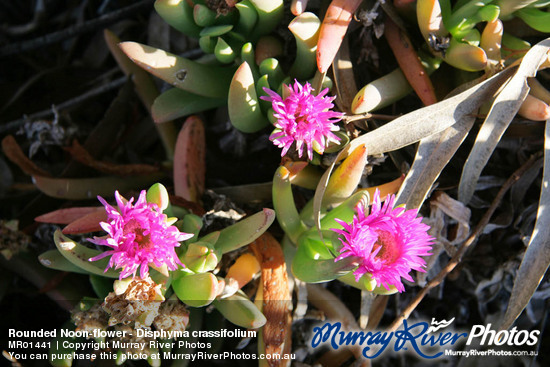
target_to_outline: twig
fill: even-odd
[[[387,331],[395,331],[403,322],[403,320],[407,319],[430,290],[439,285],[445,278],[462,260],[463,256],[467,250],[473,247],[484,228],[488,223],[506,193],[517,180],[542,156],[542,152],[538,152],[532,156],[519,168],[510,176],[498,192],[491,205],[478,224],[471,235],[464,241],[456,253],[442,270],[423,288],[419,292],[416,296],[406,307],[402,312],[389,327]]]
[[[77,35],[95,30],[104,27],[132,14],[143,9],[148,9],[154,3],[150,0],[143,0],[134,4],[88,21],[82,24],[72,26],[59,31],[55,32],[33,39],[27,41],[10,44],[0,48],[0,57],[8,56],[46,46],[53,43],[59,42]]]
[[[95,96],[105,93],[122,85],[127,80],[127,76],[123,76],[108,83],[91,90],[81,95],[57,105],[51,104],[55,109],[59,111],[77,104]],[[44,110],[28,115],[24,115],[24,117],[16,120],[11,121],[5,124],[0,125],[0,134],[18,128],[29,120],[43,118],[52,115],[54,109],[52,108]],[[185,52],[180,56],[188,58],[194,58],[200,56],[203,52],[199,47]]]
[[[9,34],[11,36],[17,36],[26,34],[31,32],[37,29],[47,17],[46,7],[43,0],[36,1],[33,18],[30,22],[22,25],[18,25],[10,27],[6,26],[2,31]]]
[[[72,99],[66,101],[54,107],[58,110],[61,110],[93,97],[104,93],[120,86],[128,79],[125,75],[108,83],[100,86]],[[26,122],[33,119],[43,118],[53,114],[53,108],[43,110],[26,116],[20,119],[9,122],[0,126],[0,134],[10,130],[17,129]]]

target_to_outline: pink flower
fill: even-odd
[[[418,210],[406,210],[402,207],[394,208],[395,195],[389,195],[381,207],[380,192],[376,190],[369,216],[365,214],[366,205],[362,202],[356,207],[357,213],[351,224],[337,220],[344,228],[332,230],[342,235],[341,241],[343,246],[340,250],[340,254],[335,261],[351,256],[355,256],[361,259],[358,266],[354,271],[356,282],[367,273],[376,281],[377,286],[383,285],[387,290],[393,285],[400,292],[404,292],[404,286],[400,278],[413,281],[409,274],[411,270],[424,272],[425,261],[421,256],[429,256],[433,239],[427,233],[429,226],[421,223],[422,218],[417,216]]]
[[[87,240],[98,245],[107,246],[113,248],[88,260],[93,261],[109,256],[111,257],[107,268],[122,268],[120,280],[132,274],[133,276],[141,265],[140,276],[143,280],[148,276],[149,264],[153,264],[158,267],[166,265],[169,270],[176,270],[179,265],[185,266],[180,262],[174,248],[180,246],[180,242],[193,237],[193,234],[182,233],[174,226],[167,223],[167,216],[160,211],[157,204],[146,202],[146,191],[142,190],[136,204],[132,204],[135,198],[126,201],[117,191],[115,194],[118,210],[111,206],[102,198],[98,196],[99,201],[104,205],[108,215],[108,222],[100,222],[101,227],[109,234],[105,237],[96,237]]]
[[[343,113],[330,111],[334,106],[332,102],[336,97],[324,97],[328,92],[328,87],[316,95],[312,94],[313,89],[308,82],[303,86],[296,80],[293,86],[284,86],[291,93],[284,100],[275,92],[266,88],[263,89],[269,96],[262,96],[261,98],[271,102],[275,113],[274,117],[278,120],[275,125],[277,129],[271,134],[270,139],[277,147],[283,148],[281,156],[284,156],[295,142],[299,157],[302,156],[305,143],[309,160],[313,159],[313,147],[321,154],[329,141],[337,143],[340,139],[331,132],[340,129],[334,124],[342,119]]]

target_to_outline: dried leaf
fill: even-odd
[[[263,287],[263,300],[262,311],[265,316],[267,321],[262,330],[266,353],[283,354],[290,350],[291,334],[291,318],[292,298],[290,294],[285,260],[281,246],[273,236],[266,232],[251,244],[250,247],[261,265],[261,280]],[[277,360],[275,364],[268,363],[271,366],[279,365]]]
[[[543,178],[536,223],[523,259],[517,273],[507,310],[499,326],[501,330],[509,328],[527,305],[535,292],[550,264],[550,192],[549,188],[550,184],[550,154],[547,153],[550,149],[550,121],[547,120],[545,134],[545,152]]]
[[[432,249],[432,254],[427,260],[426,269],[426,273],[417,273],[417,283],[422,287],[426,286],[427,279],[435,275],[431,271],[439,269],[434,265],[439,261],[439,256],[444,249],[451,258],[456,253],[458,245],[465,241],[470,233],[470,224],[471,210],[462,203],[452,198],[444,192],[438,191],[432,197],[430,201],[430,214],[429,218],[424,218],[424,222],[430,226],[429,232],[436,240]],[[448,239],[450,225],[453,225],[453,240]],[[448,217],[452,218],[454,221],[449,221]],[[457,223],[456,228],[454,225],[455,220]]]
[[[397,196],[396,201],[397,205],[405,204],[409,208],[419,208],[422,204],[439,175],[460,146],[472,127],[475,120],[475,116],[464,115],[455,125],[448,128],[443,131],[425,138],[420,141],[414,161]]]
[[[132,82],[128,79],[109,106],[103,117],[88,135],[83,146],[92,157],[98,158],[111,151],[118,144],[117,140],[120,136],[120,134],[124,127],[132,123],[133,100],[135,99]],[[86,174],[87,168],[71,160],[61,175],[63,177],[74,177]]]
[[[163,178],[161,174],[152,174],[147,176],[138,176],[134,177],[130,180],[124,178],[116,177],[80,178],[54,178],[39,176],[33,176],[33,180],[37,188],[45,194],[52,197],[57,198],[77,200],[81,200],[94,198],[99,195],[106,197],[111,196],[117,190],[122,192],[134,189],[139,189],[149,186]]]
[[[485,120],[477,136],[475,143],[465,164],[459,184],[458,195],[458,199],[467,204],[473,196],[477,182],[484,168],[498,143],[529,92],[529,87],[527,83],[527,78],[535,76],[538,69],[548,58],[548,54],[550,47],[550,37],[532,47],[524,57],[516,73],[495,100],[488,115]]]
[[[159,172],[159,167],[146,164],[117,164],[96,160],[92,156],[83,146],[79,144],[77,140],[74,140],[71,147],[65,147],[64,149],[70,153],[73,159],[87,166],[95,169],[100,172],[114,175],[123,176],[148,175]]]
[[[2,149],[5,155],[24,172],[29,175],[38,175],[42,176],[51,177],[49,173],[43,170],[33,163],[23,152],[21,148],[12,135],[7,135],[2,141]]]
[[[105,212],[104,207],[75,207],[69,208],[56,210],[39,216],[35,218],[35,221],[43,223],[64,224],[69,224],[80,218],[97,211],[101,211]]]
[[[178,136],[176,144],[174,160],[174,190],[176,195],[193,202],[198,203],[204,191],[205,183],[205,135],[203,123],[197,116],[191,116],[185,122]]]

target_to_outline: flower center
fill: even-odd
[[[373,251],[379,250],[375,257],[380,260],[381,260],[386,264],[390,264],[399,258],[400,254],[400,249],[394,234],[387,231],[379,230],[381,231],[377,231],[378,237],[376,242],[373,247]]]
[[[139,228],[135,230],[135,238],[134,242],[137,243],[137,244],[140,249],[149,248],[151,244],[150,234],[146,235],[143,235],[143,229]]]
[[[135,237],[134,238],[134,243],[141,249],[151,248],[151,238],[150,234],[144,235],[144,229],[140,227],[138,222],[132,218],[124,227],[124,234],[133,233]]]

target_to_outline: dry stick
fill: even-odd
[[[0,48],[0,57],[7,56],[27,51],[46,46],[50,44],[62,41],[80,34],[96,30],[104,27],[132,14],[140,10],[149,8],[154,3],[150,0],[143,0],[139,2],[91,20],[81,24],[72,26],[65,29],[26,41],[13,44],[9,44]]]
[[[480,221],[471,235],[462,244],[456,253],[442,270],[423,288],[420,291],[388,328],[388,331],[395,331],[403,322],[403,320],[407,319],[430,290],[438,286],[453,269],[462,261],[462,257],[470,247],[472,247],[483,230],[488,223],[496,209],[506,193],[515,182],[542,156],[542,152],[538,152],[530,157],[524,164],[511,175],[498,192],[491,205]]]
[[[60,111],[75,105],[95,96],[99,95],[121,86],[125,83],[128,77],[125,75],[110,82],[90,90],[76,97],[63,102],[57,105],[53,104],[51,106]],[[11,121],[4,124],[0,123],[0,134],[18,128],[28,121],[47,117],[54,114],[53,108],[44,110],[24,116],[23,118]],[[183,53],[181,56],[191,58],[199,56],[203,51],[198,48],[196,49],[192,49]]]
[[[52,105],[59,111],[67,108],[88,99],[104,93],[121,86],[127,80],[128,76],[123,76],[103,85],[88,91],[81,95],[61,103],[58,105]],[[35,119],[44,118],[53,114],[53,109],[51,108],[28,115],[23,118],[0,125],[0,134],[10,130],[18,128],[26,122]]]

